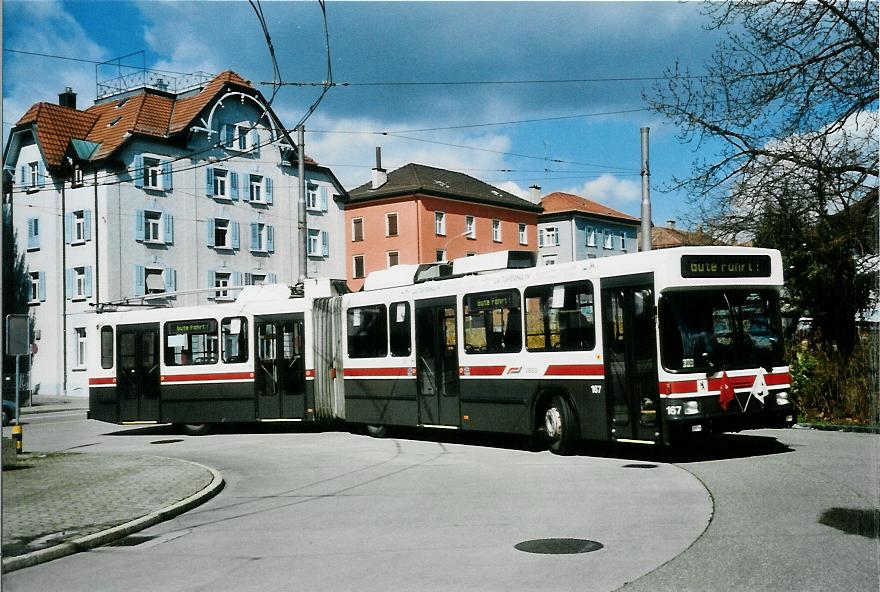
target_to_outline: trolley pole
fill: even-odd
[[[641,251],[652,251],[651,223],[650,182],[649,153],[649,127],[641,127],[641,158],[642,162],[641,167],[642,189],[641,214]]]
[[[299,184],[298,209],[298,226],[299,238],[298,242],[299,250],[299,281],[304,280],[308,275],[307,265],[308,261],[307,249],[308,245],[306,207],[306,185],[304,159],[305,155],[304,148],[304,124],[300,124],[297,128],[298,170]]]

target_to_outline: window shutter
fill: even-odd
[[[223,131],[225,142],[225,147],[232,147],[234,142],[235,130],[234,126],[227,124],[223,124]]]
[[[242,276],[241,272],[239,272],[233,271],[231,275],[231,284],[234,286],[241,286],[242,284]]]
[[[43,161],[38,161],[38,185],[41,189],[44,187],[46,180],[46,170]]]
[[[234,221],[231,223],[232,227],[232,247],[235,251],[240,249],[240,226],[239,222]]]
[[[251,251],[259,249],[259,228],[257,223],[250,223],[250,233],[251,237],[250,242],[250,247]]]
[[[73,268],[65,268],[65,279],[66,299],[70,300],[73,296],[74,284],[74,272]]]
[[[239,191],[238,174],[233,171],[229,171],[230,182],[231,190],[231,199],[236,202],[239,198]]]
[[[164,242],[167,244],[173,244],[173,216],[169,214],[163,212],[161,216],[164,220]]]
[[[259,133],[257,129],[252,129],[249,133],[249,146],[253,154],[258,156],[260,148],[260,140]]]
[[[275,252],[274,251],[274,227],[270,225],[266,225],[266,231],[267,241],[266,250],[271,253]]]
[[[73,213],[66,213],[64,219],[64,242],[69,245],[72,241]]]
[[[171,292],[177,291],[177,279],[176,270],[170,267],[166,267],[164,274],[164,280],[166,288],[166,291]]]
[[[208,270],[208,287],[215,287],[216,285],[216,271],[214,270]],[[212,298],[216,296],[216,293],[209,297]]]
[[[244,285],[248,286],[249,285],[253,285],[253,277],[251,273],[246,272],[244,275]]]
[[[544,246],[544,229],[539,229],[538,234],[538,243],[539,248]]]
[[[24,165],[20,166],[20,183],[22,186],[26,186],[28,181],[27,169],[27,165]]]
[[[214,195],[214,169],[210,167],[206,167],[206,193],[209,197]]]
[[[91,241],[91,211],[86,209],[83,213],[84,218],[83,223],[83,232],[85,241]]]
[[[39,284],[39,293],[38,297],[41,302],[46,302],[46,273],[42,271],[38,272]]]
[[[135,227],[135,240],[141,242],[145,241],[145,215],[144,210],[136,210]]]
[[[144,169],[144,159],[142,154],[136,154],[134,158],[134,168],[133,173],[134,183],[136,187],[140,188],[144,187],[145,170]]]
[[[321,186],[319,190],[320,200],[320,208],[322,212],[328,212],[328,188],[325,186]]]
[[[85,297],[92,297],[92,266],[88,266],[84,268],[85,290]]]
[[[35,218],[27,218],[28,240],[28,249],[33,249],[38,248],[39,244],[38,236],[35,231],[36,231],[36,225]]]
[[[134,296],[141,296],[145,294],[145,269],[143,265],[134,265]]]
[[[329,234],[325,231],[321,231],[322,249],[322,253],[324,257],[329,257]]]
[[[207,222],[207,247],[215,247],[215,221],[213,218],[209,218]]]
[[[272,178],[264,177],[264,183],[265,199],[266,203],[270,205],[273,204],[273,182]]]
[[[173,189],[172,172],[172,161],[165,161],[162,163],[163,179],[163,189],[167,191]]]
[[[272,284],[277,283],[277,277],[275,273],[268,273],[266,277],[266,281],[267,283]]]
[[[251,181],[251,173],[247,173],[242,175],[241,199],[243,202],[247,202],[251,201],[250,189]]]

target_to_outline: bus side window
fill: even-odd
[[[113,368],[113,364],[114,336],[112,327],[102,327],[101,332],[101,367],[104,369],[109,369]]]
[[[214,319],[201,319],[188,321],[170,321],[165,324],[165,365],[170,366],[215,364],[218,360],[218,322]]]
[[[390,327],[389,336],[391,357],[405,357],[410,355],[411,351],[411,329],[410,306],[408,302],[399,302],[391,304],[389,313],[389,323]]]
[[[583,351],[592,350],[595,346],[595,321],[593,287],[590,281],[530,287],[525,290],[526,314],[526,346],[529,351],[537,352],[548,351]]]
[[[221,325],[222,345],[223,349],[222,354],[223,363],[242,363],[248,361],[248,330],[247,319],[244,317],[234,317],[232,318],[224,318]]]
[[[352,358],[362,358],[385,357],[388,351],[388,344],[386,310],[386,306],[382,304],[349,309],[347,313],[347,337],[348,355]]]
[[[504,291],[473,294],[466,294],[463,299],[464,307],[463,317],[465,349],[466,353],[502,353],[519,352],[522,348],[522,314],[520,308],[520,293],[516,290],[504,290]]]

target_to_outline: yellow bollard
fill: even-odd
[[[12,436],[15,443],[16,453],[20,455],[23,451],[23,430],[21,425],[17,424],[12,427]]]

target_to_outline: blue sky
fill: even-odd
[[[329,2],[327,8],[334,82],[352,84],[331,89],[306,125],[307,153],[332,169],[348,189],[369,181],[376,146],[382,146],[384,168],[392,169],[413,162],[461,171],[523,196],[531,184],[541,185],[543,194],[566,190],[638,216],[640,203],[640,127],[651,127],[652,216],[658,225],[673,217],[687,223],[691,212],[685,195],[663,191],[673,175],[685,175],[696,156],[711,158],[711,147],[680,144],[674,128],[656,114],[645,110],[641,94],[652,86],[649,81],[607,79],[658,77],[676,63],[698,74],[721,38],[718,32],[707,31],[697,3],[649,2],[444,2]],[[267,47],[253,9],[245,1],[133,2],[3,1],[3,48],[101,61],[143,50],[146,67],[182,72],[235,70],[269,97],[272,71]],[[95,64],[3,52],[3,138],[11,126],[34,101],[54,101],[66,85],[75,88],[81,109],[94,101],[96,81]],[[317,83],[327,78],[322,14],[317,1],[263,1],[263,9],[284,81]],[[318,95],[316,88],[284,87],[272,105],[285,124],[292,127]],[[518,84],[358,85],[363,83],[513,81]],[[553,118],[559,120],[497,125],[482,124]],[[603,78],[600,82],[546,82]],[[125,62],[140,67],[140,55]],[[400,131],[395,137],[370,132]],[[103,67],[97,76],[111,76]]]

